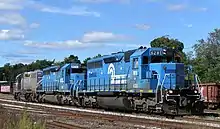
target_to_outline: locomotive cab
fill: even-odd
[[[164,48],[150,48],[148,49],[140,49],[133,54],[130,59],[132,68],[131,69],[131,76],[129,84],[129,88],[134,89],[135,91],[139,90],[143,92],[148,98],[154,93],[153,95],[155,99],[155,109],[159,112],[163,112],[166,114],[176,115],[192,113],[203,113],[202,103],[200,93],[197,86],[194,88],[190,86],[185,86],[185,78],[186,76],[184,70],[184,64],[180,62],[180,58],[176,56],[175,50]],[[149,102],[148,107],[152,106]]]
[[[71,88],[69,89],[74,90],[84,90],[85,88],[85,80],[84,80],[86,77],[86,69],[84,68],[79,64],[75,63],[71,63],[70,70],[69,68],[70,74],[70,80]]]

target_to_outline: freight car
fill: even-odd
[[[62,67],[58,66],[53,66],[43,69],[43,75],[42,80],[35,93],[36,97],[32,99],[38,102],[43,102],[50,99],[56,100],[60,104],[73,104],[77,106],[90,107],[99,107],[107,109],[113,109],[150,112],[157,112],[172,115],[178,115],[199,113],[199,114],[203,113],[203,101],[201,101],[201,95],[198,87],[196,78],[192,81],[195,82],[195,86],[185,85],[185,79],[186,75],[184,71],[184,64],[179,62],[179,57],[176,57],[176,50],[165,48],[150,48],[140,47],[140,48],[123,52],[114,53],[90,60],[87,63],[87,68],[83,69],[79,64],[66,64]]]
[[[200,84],[201,91],[202,97],[203,100],[204,98],[204,103],[206,108],[211,109],[218,109],[220,106],[220,84],[216,83],[202,83],[204,84]]]
[[[4,81],[0,81],[0,93],[11,94],[13,91],[13,82]]]

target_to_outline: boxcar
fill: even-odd
[[[205,84],[200,84],[202,96],[204,100],[204,102],[207,108],[210,109],[215,109],[219,108],[220,104],[220,84],[216,83],[203,83]]]
[[[7,94],[12,93],[13,87],[12,88],[12,83],[11,83],[7,81],[0,81],[0,93],[9,93]]]

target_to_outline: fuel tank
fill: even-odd
[[[97,97],[97,102],[99,106],[105,109],[113,109],[124,110],[128,110],[128,111],[132,110],[132,104],[130,100],[126,97]]]

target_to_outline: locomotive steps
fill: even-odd
[[[35,103],[23,102],[13,101],[15,100],[0,99],[2,107],[3,106],[8,106],[13,107],[14,104],[14,108],[20,108],[22,107],[17,104],[25,106],[24,105],[30,109],[35,107],[39,108],[48,108],[52,109],[61,110],[65,111],[69,113],[75,112],[80,114],[81,113],[86,113],[91,114],[100,115],[105,118],[112,117],[117,117],[120,121],[123,119],[128,119],[127,122],[128,122],[132,119],[137,120],[142,123],[149,123],[150,121],[158,124],[161,123],[171,124],[170,125],[170,126],[179,125],[187,125],[210,128],[220,128],[220,121],[216,121],[214,122],[212,121],[206,122],[206,120],[199,120],[201,121],[189,119],[189,120],[184,119],[184,118],[180,120],[174,119],[169,119],[161,117],[155,117],[143,115],[137,115],[121,113],[118,113],[106,111],[100,111],[94,110],[84,109],[69,107],[65,107],[53,105],[43,104]],[[8,105],[4,103],[11,103],[9,104]],[[115,120],[116,118],[112,119]]]

